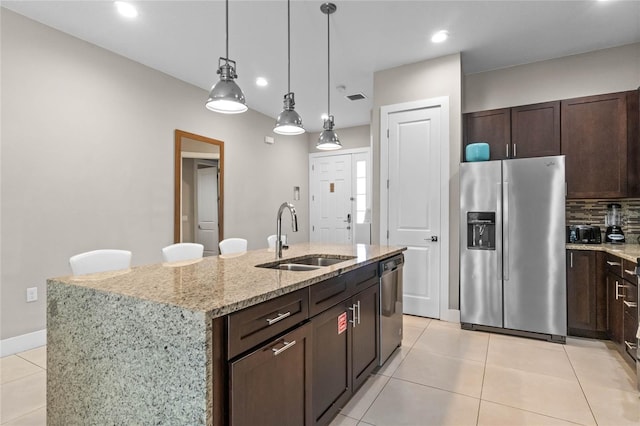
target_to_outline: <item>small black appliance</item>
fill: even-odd
[[[622,229],[622,213],[621,204],[613,203],[607,205],[607,211],[605,219],[606,228],[605,237],[605,241],[611,243],[625,243],[625,238]]]
[[[581,244],[602,244],[602,239],[600,227],[596,226],[588,225],[570,225],[565,228],[567,229],[566,242],[570,243]]]

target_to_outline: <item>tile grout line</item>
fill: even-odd
[[[27,362],[28,362],[33,365],[45,371],[46,371],[46,368],[43,367],[38,364],[37,364],[30,360],[19,355],[21,354],[19,353],[14,355]],[[22,351],[21,353],[23,353]]]
[[[15,418],[7,420],[7,421],[0,423],[0,426],[3,425],[9,424],[9,423],[17,421],[38,411],[44,408],[46,414],[46,404],[26,413],[19,416]]]
[[[575,376],[581,391],[588,406],[593,419],[595,425],[599,425],[590,402],[585,392],[582,384],[579,377],[578,376],[573,363],[566,349],[566,347],[563,347],[564,352]]]
[[[411,346],[409,348],[408,352],[396,368],[396,370],[388,376],[382,375],[378,375],[386,378],[386,382],[369,405],[360,419],[357,419],[359,423],[364,421],[362,420],[366,415],[367,413],[375,403],[378,399],[380,395],[384,390],[387,386],[393,377],[393,375],[406,359],[414,348],[415,344],[425,332],[431,323],[431,321],[422,330]]]
[[[479,423],[480,411],[483,399],[482,400],[483,395],[485,379],[486,375],[486,370],[488,358],[489,347],[491,344],[492,337],[490,333],[488,337],[487,345],[484,362],[483,367],[483,373],[480,392],[478,407],[478,412],[476,418],[476,425],[480,424]]]

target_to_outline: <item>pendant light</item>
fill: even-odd
[[[342,148],[342,147],[337,134],[333,129],[334,125],[334,118],[330,112],[330,40],[329,19],[329,15],[335,12],[338,7],[332,3],[323,3],[320,8],[322,12],[327,15],[327,29],[328,51],[328,58],[327,62],[328,66],[328,90],[327,88],[328,100],[327,119],[325,119],[323,125],[324,131],[322,131],[316,144],[316,148],[322,150],[336,150]]]
[[[245,97],[241,89],[236,83],[234,79],[238,77],[236,73],[236,62],[229,59],[229,37],[228,0],[226,0],[225,9],[226,7],[226,58],[219,57],[219,67],[216,73],[220,74],[220,80],[212,87],[205,107],[211,111],[228,114],[235,114],[244,112],[248,109],[245,103]]]
[[[288,41],[288,93],[284,95],[284,108],[278,117],[273,131],[278,134],[285,135],[297,135],[306,132],[302,125],[302,120],[299,114],[294,110],[295,104],[294,94],[290,89],[290,24],[290,0],[287,0]]]

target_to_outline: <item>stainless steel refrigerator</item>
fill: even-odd
[[[560,342],[565,342],[567,325],[566,308],[565,200],[566,194],[564,156],[554,156],[511,160],[462,163],[460,169],[461,200],[460,263],[460,303],[462,327],[468,329],[483,329],[530,336]]]

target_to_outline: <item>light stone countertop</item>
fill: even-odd
[[[603,244],[566,244],[566,250],[586,250],[603,251],[635,263],[640,256],[640,245],[638,244],[627,243],[623,244],[616,244],[607,243]]]
[[[406,248],[391,246],[365,245],[335,245],[303,243],[293,245],[283,252],[283,260],[309,255],[355,256],[355,258],[333,265],[310,271],[288,271],[256,267],[256,265],[275,261],[275,252],[267,249],[255,250],[236,255],[209,257],[193,262],[166,263],[134,267],[128,270],[79,276],[68,276],[47,280],[53,284],[64,284],[92,289],[113,294],[127,296],[156,303],[172,305],[195,312],[201,312],[210,318],[218,317],[313,284],[402,252]]]

